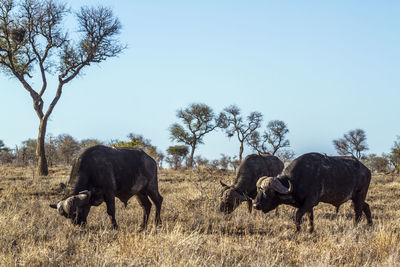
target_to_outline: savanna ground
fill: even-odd
[[[294,207],[280,206],[279,213],[262,214],[258,210],[249,215],[246,205],[242,204],[232,215],[226,216],[218,212],[220,186],[219,179],[229,184],[234,178],[234,172],[192,171],[179,171],[161,170],[159,174],[159,187],[164,199],[162,213],[163,225],[159,228],[154,228],[154,205],[152,211],[148,228],[143,232],[138,232],[143,212],[134,197],[130,200],[127,209],[118,199],[116,213],[119,230],[113,230],[104,205],[92,208],[85,228],[71,225],[70,221],[58,215],[57,211],[49,208],[49,204],[60,200],[62,194],[58,183],[68,181],[69,166],[52,168],[48,177],[36,177],[33,167],[23,167],[0,166],[0,266],[49,266],[196,266],[400,266],[400,176],[374,175],[367,198],[373,215],[374,225],[370,227],[366,225],[365,216],[357,227],[353,227],[352,219],[353,213],[350,202],[343,205],[336,216],[334,206],[321,204],[314,209],[315,232],[309,235],[304,221],[301,232],[296,233],[293,225]]]

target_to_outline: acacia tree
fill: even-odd
[[[340,138],[332,141],[335,148],[339,155],[351,155],[355,157],[360,160],[363,155],[362,152],[363,152],[369,149],[368,148],[366,141],[366,135],[364,130],[360,129],[356,129],[354,130],[350,130],[348,133],[344,134],[343,138]]]
[[[64,20],[71,12],[64,3],[53,0],[0,0],[0,64],[2,71],[19,81],[32,98],[34,109],[39,119],[39,130],[37,139],[36,152],[38,160],[38,175],[48,175],[48,169],[45,152],[45,138],[48,119],[61,96],[64,85],[68,83],[79,75],[84,68],[94,63],[99,63],[122,52],[125,47],[116,38],[120,31],[121,25],[110,9],[105,7],[83,7],[75,14],[79,26],[78,30],[79,34],[75,41],[71,40],[65,28]],[[54,77],[57,85],[51,102],[45,108],[44,97],[48,89],[48,82],[49,76]],[[32,79],[36,74],[40,77],[41,83],[38,87],[34,88]]]
[[[182,162],[183,160],[187,155],[189,151],[187,146],[181,145],[177,145],[179,146],[172,146],[168,147],[167,152],[167,153],[169,156],[166,160],[168,164],[176,170],[181,167]]]
[[[213,111],[208,105],[200,103],[194,103],[183,109],[177,111],[177,117],[182,120],[183,126],[177,123],[172,124],[169,129],[170,133],[170,139],[186,145],[190,146],[191,150],[188,160],[188,167],[192,168],[193,164],[193,159],[195,150],[199,144],[203,144],[203,139],[206,134],[212,131],[218,127],[221,127],[223,123],[222,122],[221,116],[216,116]]]
[[[129,147],[143,150],[152,157],[154,158],[158,165],[158,166],[162,166],[162,162],[164,158],[164,154],[157,149],[157,147],[151,144],[151,140],[145,138],[141,135],[139,134],[129,133],[127,137],[129,141],[126,141],[128,142],[116,140],[111,143],[112,146],[121,147]]]
[[[248,139],[248,144],[255,150],[259,153],[265,154],[268,153],[274,155],[279,151],[281,156],[286,159],[290,159],[295,154],[290,150],[281,150],[290,146],[290,141],[285,136],[290,132],[285,122],[280,120],[271,120],[267,125],[266,129],[262,135],[256,130]]]
[[[244,143],[257,129],[261,127],[262,118],[262,114],[259,112],[251,112],[245,121],[241,115],[240,108],[235,105],[232,105],[224,109],[222,113],[222,120],[224,124],[222,127],[226,129],[226,135],[230,138],[236,134],[238,140],[240,144],[239,151],[239,164],[242,160],[242,158],[244,147]]]

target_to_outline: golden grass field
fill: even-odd
[[[352,220],[353,212],[349,202],[342,206],[337,216],[333,205],[319,204],[314,210],[315,233],[308,234],[305,221],[300,232],[296,234],[293,221],[294,207],[279,206],[279,213],[262,214],[258,210],[249,215],[246,205],[242,204],[232,215],[226,216],[218,212],[220,186],[219,179],[230,184],[235,176],[233,172],[215,172],[208,170],[180,171],[161,170],[159,174],[159,187],[164,200],[162,211],[163,225],[159,228],[154,228],[154,205],[151,214],[149,226],[144,232],[137,232],[142,218],[142,211],[135,198],[130,200],[127,208],[117,199],[116,215],[120,230],[112,230],[110,219],[105,210],[105,204],[91,209],[86,227],[75,226],[48,206],[62,198],[58,183],[67,182],[70,166],[51,168],[49,177],[36,177],[34,167],[22,167],[0,166],[0,266],[197,266],[400,266],[400,177],[389,175],[373,175],[367,200],[371,207],[374,223],[373,227],[368,227],[364,216],[359,226],[354,227]]]

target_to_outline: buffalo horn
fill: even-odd
[[[64,200],[59,202],[57,206],[60,213],[63,212],[59,209],[62,209],[65,213],[69,214],[76,209],[76,208],[88,203],[91,195],[91,192],[87,190],[83,191],[78,193],[80,194],[72,196]]]
[[[266,189],[261,185],[265,184],[263,183],[268,177],[266,176],[264,176],[260,178],[259,179],[256,184],[257,187],[262,189]]]
[[[277,192],[281,194],[288,194],[292,192],[292,185],[290,181],[288,179],[289,184],[289,188],[286,188],[278,179],[274,178],[272,178],[271,183],[271,187]]]

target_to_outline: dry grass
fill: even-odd
[[[120,226],[120,230],[113,230],[104,205],[92,208],[86,228],[76,227],[47,206],[60,199],[59,183],[67,180],[70,167],[61,167],[51,170],[49,177],[35,177],[33,168],[17,168],[0,166],[0,266],[24,265],[29,266],[47,265],[68,266],[74,265],[89,266],[141,266],[145,265],[158,266],[395,266],[400,264],[400,177],[386,176],[374,176],[367,199],[371,207],[374,223],[374,227],[367,227],[365,217],[358,227],[353,227],[350,203],[343,205],[338,215],[334,215],[334,207],[322,204],[315,208],[315,232],[309,235],[305,230],[305,223],[301,233],[295,233],[293,222],[294,208],[281,206],[278,214],[273,213],[265,215],[259,212],[248,214],[246,205],[243,205],[230,216],[225,216],[217,212],[219,192],[219,179],[229,182],[233,180],[233,173],[214,173],[207,171],[182,172],[160,171],[160,190],[164,198],[162,214],[163,224],[160,229],[154,228],[153,221],[145,232],[137,232],[141,221],[142,211],[133,197],[125,210],[121,202],[117,201],[117,220]],[[154,220],[154,207],[150,218]]]

